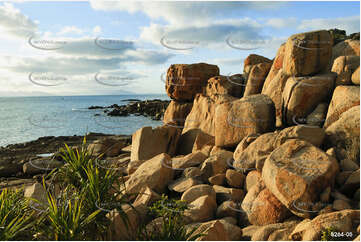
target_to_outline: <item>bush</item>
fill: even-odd
[[[194,233],[198,228],[198,227],[188,230],[185,224],[183,215],[184,211],[188,207],[185,201],[170,199],[166,196],[163,195],[161,200],[154,203],[152,207],[150,207],[150,212],[152,216],[157,218],[161,218],[161,225],[154,225],[150,228],[144,224],[139,230],[137,236],[137,240],[144,240],[157,241],[161,240],[178,241],[194,240],[204,235],[198,234],[194,235]]]

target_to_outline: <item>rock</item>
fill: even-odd
[[[201,234],[204,235],[199,238],[195,240],[198,241],[226,241],[230,240],[230,239],[223,223],[218,220],[213,220],[215,221],[211,221],[204,223],[194,225],[197,226],[199,227],[193,232],[192,236],[199,234]],[[194,226],[192,226],[186,231],[188,232],[192,231],[190,229],[194,229]]]
[[[312,127],[308,126],[298,125],[299,126],[294,126],[286,128],[279,132],[277,136],[276,140],[274,143],[275,148],[278,147],[285,142],[290,139],[300,139],[308,142],[315,146],[320,147],[323,143],[325,135],[325,131],[321,128],[317,127]]]
[[[198,180],[193,178],[180,178],[176,180],[169,184],[168,189],[169,187],[169,190],[181,193],[185,192],[185,191],[194,186],[197,185],[201,184],[202,183]]]
[[[265,161],[262,171],[262,178],[268,189],[293,213],[301,217],[306,217],[310,216],[309,212],[314,203],[318,198],[319,193],[331,184],[334,184],[334,178],[339,169],[337,161],[333,157],[329,156],[321,150],[307,142],[300,140],[294,139],[286,142],[272,152]]]
[[[351,209],[352,208],[348,202],[344,200],[338,199],[340,200],[335,200],[333,203],[333,209],[337,211],[348,209]]]
[[[225,177],[226,177],[227,183],[230,186],[236,188],[242,188],[245,179],[245,175],[244,174],[239,172],[232,169],[227,169]]]
[[[360,189],[357,189],[355,193],[354,194],[353,199],[356,201],[360,201]]]
[[[174,64],[170,66],[167,72],[166,85],[166,91],[169,97],[175,100],[180,101],[192,101],[197,93],[202,93],[202,88],[207,85],[207,80],[212,77],[219,75],[219,69],[216,65],[212,65],[204,63],[198,63],[196,64]]]
[[[261,135],[257,134],[251,134],[249,135],[248,135],[244,138],[242,140],[237,146],[234,152],[234,157],[236,157],[240,156],[243,151],[254,141]]]
[[[121,207],[128,219],[126,224],[122,218],[123,214],[121,214],[115,209],[105,215],[110,221],[108,228],[108,239],[113,240],[132,240],[141,223],[144,222],[146,213],[147,207],[143,205],[140,205],[136,207],[132,207],[128,205]]]
[[[162,153],[166,153],[172,156],[175,154],[177,143],[180,136],[180,130],[176,128],[172,127],[163,126],[153,129],[150,127],[144,127],[138,130],[133,134],[132,141],[131,161],[138,160],[147,160],[153,158],[153,157]],[[158,142],[153,142],[156,140]]]
[[[163,122],[164,124],[168,124],[168,126],[172,126],[176,127],[183,128],[187,115],[189,114],[192,108],[193,104],[194,103],[180,102],[179,102],[172,100],[168,106],[164,114]]]
[[[156,192],[160,193],[164,192],[167,186],[173,178],[174,171],[171,167],[170,160],[170,156],[164,153],[162,153],[149,160],[145,161],[130,177],[125,184],[126,189],[128,194],[135,194],[140,192],[143,187],[147,186]]]
[[[358,223],[359,225],[360,214],[360,210],[343,210],[341,211],[324,214],[319,215],[311,220],[307,219],[297,225],[291,234],[289,238],[291,240],[309,240],[307,241],[320,240],[323,231],[327,229],[332,228],[336,231],[341,232],[351,232],[355,233]]]
[[[216,200],[215,200],[214,196],[209,195],[206,195],[199,197],[193,201],[189,204],[189,208],[184,211],[184,216],[186,220],[193,222],[204,222],[213,219],[217,208]]]
[[[243,190],[234,188],[228,188],[221,186],[217,185],[213,185],[214,190],[216,194],[217,202],[219,204],[223,203],[225,201],[230,201],[239,202],[243,200],[244,196],[244,194]]]
[[[250,241],[252,236],[255,234],[258,229],[262,228],[262,226],[251,225],[243,228],[242,229],[242,235],[241,240],[244,241]]]
[[[336,200],[343,200],[349,202],[351,202],[351,200],[343,194],[336,190],[332,192],[331,191],[331,196]]]
[[[327,145],[336,147],[336,152],[339,159],[351,159],[355,161],[359,161],[359,148],[360,126],[360,106],[356,106],[351,108],[345,112],[341,114],[340,118],[335,122],[328,126],[326,130],[326,137],[325,142]],[[342,155],[342,149],[346,149],[347,153]]]
[[[309,126],[322,127],[324,122],[326,119],[327,112],[328,108],[328,104],[326,103],[321,103],[316,106],[316,108],[307,116],[306,120],[306,124]]]
[[[270,132],[274,130],[275,126],[275,111],[274,104],[268,96],[260,94],[250,96],[231,102],[224,103],[217,106],[215,116],[215,145],[221,147],[234,147],[245,137],[250,134]]]
[[[44,212],[46,209],[48,203],[47,196],[47,192],[43,185],[39,183],[35,183],[31,185],[24,188],[24,197],[26,198],[35,199],[36,201],[31,200],[30,203],[30,207],[36,211],[34,212]]]
[[[260,172],[256,170],[253,170],[249,172],[246,177],[245,186],[246,191],[250,191],[251,188],[255,185],[262,181],[261,173]]]
[[[276,113],[276,126],[279,127],[282,125],[282,102],[283,104],[282,95],[283,91],[287,81],[289,77],[282,69],[277,70],[277,74],[275,74],[275,76],[271,78],[272,66],[270,73],[267,77],[262,90],[262,94],[269,96],[271,98],[275,105]],[[266,82],[268,81],[269,83]]]
[[[155,192],[150,188],[147,186],[141,189],[139,194],[135,200],[133,204],[135,207],[142,206],[142,205],[149,206],[155,202],[161,199],[161,196]]]
[[[335,88],[328,110],[326,120],[324,126],[324,128],[326,128],[339,119],[341,114],[353,107],[356,106],[360,105],[360,87],[354,86],[339,86]]]
[[[232,77],[224,76],[214,76],[208,80],[208,83],[205,91],[207,96],[213,98],[214,100],[218,100],[216,96],[220,95],[227,95],[239,98],[242,96],[241,89],[241,84],[242,84],[241,80],[236,80],[239,78],[233,78],[230,80],[228,80]]]
[[[232,201],[225,201],[219,206],[218,206],[216,214],[217,218],[232,217],[236,218],[237,216],[238,211],[237,206],[238,206],[236,202]]]
[[[128,163],[127,170],[128,175],[130,175],[134,173],[138,168],[141,165],[146,161],[142,160],[134,160],[132,161],[131,161]]]
[[[272,63],[272,60],[269,59],[265,57],[258,55],[254,54],[250,54],[244,61],[244,70],[243,72],[247,75],[249,74],[253,66],[258,64],[265,63]]]
[[[225,174],[217,174],[213,176],[208,179],[209,183],[213,185],[223,185],[225,182]]]
[[[346,159],[342,159],[340,163],[340,167],[342,171],[355,171],[359,169],[359,165],[358,165],[354,162],[352,160]]]
[[[238,241],[240,240],[242,235],[242,231],[240,227],[239,227],[234,224],[228,222],[230,221],[225,219],[221,219],[217,221],[220,221],[222,223],[225,229],[226,233],[229,238],[229,240],[234,241]]]
[[[349,176],[354,172],[351,171],[342,171],[338,173],[336,177],[336,184],[341,187],[343,184],[344,186],[344,184]]]
[[[325,100],[328,97],[332,90],[335,76],[334,74],[324,74],[310,77],[290,77],[287,81],[282,95],[283,101],[283,108],[282,115],[284,124],[291,125],[297,124],[297,120],[305,118],[316,108],[318,104]]]
[[[233,153],[229,151],[222,150],[212,155],[204,161],[202,165],[201,166],[201,170],[203,174],[204,179],[207,179],[212,176],[219,174],[224,174],[226,171],[228,166],[228,162],[231,158],[232,160]]]
[[[88,150],[95,156],[99,156],[103,154],[104,156],[109,157],[114,157],[120,154],[122,149],[128,145],[126,139],[113,136],[114,137],[106,137],[101,139],[94,142],[88,146]]]
[[[333,65],[331,71],[337,74],[336,81],[335,79],[336,85],[336,86],[341,85],[349,85],[352,83],[351,79],[352,75],[357,68],[359,67],[360,63],[360,57],[358,56],[339,56],[334,60]]]
[[[192,150],[192,153],[200,150],[204,153],[205,149],[206,150],[212,149],[210,148],[214,146],[214,137],[200,131],[196,136]]]
[[[330,33],[332,37],[333,41],[333,45],[335,45],[342,41],[346,40],[347,38],[346,32],[345,30],[335,29],[337,28],[328,30]]]
[[[243,96],[247,96],[261,93],[264,82],[269,71],[272,65],[272,63],[258,63],[260,64],[253,65],[248,76],[247,82],[244,94]]]
[[[200,168],[196,167],[188,167],[190,168],[186,168],[183,172],[183,177],[189,178],[193,178],[200,177],[202,174],[202,170],[201,172]]]
[[[41,173],[45,173],[49,172],[54,169],[62,167],[65,164],[62,162],[58,161],[54,159],[43,158],[39,158],[41,159],[31,160],[23,165],[23,173],[29,175],[33,175]]]
[[[259,182],[250,189],[246,195],[242,203],[242,208],[246,213],[251,224],[258,225],[264,225],[281,222],[289,215],[289,213],[286,207],[266,188],[263,182]]]
[[[329,185],[320,195],[320,201],[325,203],[329,202],[331,193],[331,188]]]
[[[332,50],[332,62],[333,64],[333,60],[340,56],[352,56],[357,55],[355,56],[360,56],[360,41],[358,40],[353,40],[349,39],[344,41],[343,41],[334,46]]]
[[[203,163],[207,158],[207,157],[203,152],[199,151],[196,151],[198,152],[187,154],[189,155],[183,156],[179,156],[172,158],[172,167],[178,170],[184,170],[185,168],[194,167],[195,167]]]
[[[319,73],[327,68],[330,59],[332,55],[332,47],[333,41],[331,36],[329,32],[324,30],[310,32],[297,34],[290,36],[286,43],[285,49],[285,53],[283,61],[283,68],[286,74],[293,76],[302,76],[313,75]]]
[[[340,191],[349,196],[353,195],[360,187],[360,169],[359,169],[355,171],[351,173],[351,174],[347,179],[341,188]]]
[[[187,202],[188,203],[190,203],[194,201],[199,197],[208,195],[213,198],[215,199],[216,197],[216,193],[212,186],[204,184],[199,184],[201,185],[197,185],[193,186],[184,192],[181,198],[181,200],[183,200]]]
[[[351,80],[354,85],[360,85],[360,67],[358,67],[353,73],[351,77]]]
[[[251,237],[252,241],[285,241],[289,240],[288,237],[296,226],[298,222],[299,221],[289,221],[287,222],[281,223],[271,224],[264,226],[258,228]]]

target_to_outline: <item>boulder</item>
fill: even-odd
[[[123,148],[125,148],[128,144],[127,145],[127,140],[121,137],[112,136],[110,137],[106,137],[99,140],[97,140],[88,146],[88,150],[95,156],[99,156],[102,155],[108,157],[114,157],[120,154]]]
[[[248,76],[247,82],[243,96],[247,96],[261,93],[262,91],[263,85],[267,75],[270,70],[272,63],[266,63],[268,62],[264,63],[260,63],[252,66],[252,67]]]
[[[238,204],[236,202],[232,201],[226,201],[219,205],[217,209],[216,216],[218,218],[230,217],[237,218],[238,209],[237,208]]]
[[[214,145],[215,141],[215,140],[214,136],[212,136],[200,131],[200,132],[197,133],[193,146],[192,151],[192,153],[198,151],[202,151],[203,153],[207,151],[207,154],[209,149],[209,152]]]
[[[251,134],[249,135],[248,135],[244,138],[242,140],[237,146],[234,152],[234,157],[236,157],[240,156],[243,151],[254,141],[261,135],[259,134]]]
[[[197,179],[193,178],[180,178],[170,183],[168,187],[170,189],[168,190],[174,191],[179,193],[183,193],[184,192],[190,188],[196,185],[198,185],[202,183],[202,182]]]
[[[318,127],[322,127],[324,122],[325,122],[328,108],[328,104],[326,103],[321,103],[316,106],[316,108],[307,116],[306,121],[306,125],[311,126]]]
[[[239,202],[243,200],[244,196],[244,191],[240,189],[232,188],[228,188],[221,186],[217,185],[213,185],[214,190],[216,194],[217,203],[220,204],[224,202],[225,201],[230,201]]]
[[[127,170],[128,175],[130,175],[134,173],[138,168],[138,167],[146,161],[142,160],[134,160],[132,161],[131,161],[128,163]]]
[[[262,181],[257,184],[251,187],[247,193],[242,203],[241,207],[246,213],[251,224],[256,225],[264,225],[281,222],[289,215],[288,209],[267,189]]]
[[[253,66],[258,64],[265,63],[272,63],[272,60],[269,59],[265,57],[258,55],[254,54],[250,54],[244,61],[244,69],[243,74],[244,72],[247,76],[249,74]]]
[[[147,186],[141,189],[139,194],[136,198],[133,204],[135,207],[144,205],[145,206],[149,206],[155,202],[161,199],[161,196],[155,192],[150,188]]]
[[[351,80],[354,85],[360,85],[360,67],[358,67],[354,72],[351,77]]]
[[[289,75],[284,72],[283,69],[279,69],[272,79],[270,77],[272,70],[272,68],[269,75],[268,75],[263,88],[262,90],[262,94],[269,96],[271,98],[275,105],[276,113],[276,123],[277,127],[283,126],[282,125],[282,101],[283,103],[282,95],[284,88],[289,77]],[[267,87],[266,85],[267,82]]]
[[[181,198],[181,200],[185,201],[188,203],[190,203],[194,201],[199,197],[208,195],[213,198],[216,199],[216,195],[215,191],[212,186],[204,184],[199,184],[201,185],[197,185],[193,186],[184,192]]]
[[[238,241],[240,240],[242,235],[242,231],[241,228],[234,224],[230,223],[228,219],[220,219],[217,221],[219,221],[223,224],[226,233],[229,238],[229,240],[234,241]]]
[[[216,96],[221,95],[219,96],[226,95],[227,95],[239,98],[242,96],[241,90],[242,92],[241,85],[242,83],[240,79],[238,79],[226,76],[215,76],[209,79],[206,87],[205,92],[207,96],[213,98],[211,99],[217,100]],[[230,80],[228,79],[233,78]]]
[[[296,226],[298,222],[297,220],[293,220],[282,223],[279,223],[271,224],[263,226],[258,226],[258,227],[254,232],[252,235],[251,240],[254,241],[287,241],[289,236],[292,232]]]
[[[298,224],[295,228],[288,239],[293,240],[309,240],[307,241],[321,240],[322,232],[328,229],[333,228],[334,231],[347,233],[346,232],[356,235],[357,226],[359,225],[360,217],[360,210],[344,210],[335,212],[318,215],[318,216],[311,220],[307,219]],[[344,237],[340,239],[349,239]]]
[[[45,173],[49,172],[54,169],[62,167],[65,164],[62,162],[58,161],[54,159],[45,158],[41,158],[39,159],[31,160],[23,165],[23,173],[29,175],[33,175],[41,173]]]
[[[187,168],[183,171],[182,176],[188,178],[194,178],[201,177],[202,173],[203,172],[199,169],[201,168],[195,167],[191,167]]]
[[[269,155],[264,164],[262,171],[262,178],[267,188],[293,213],[301,217],[310,217],[313,211],[312,208],[314,204],[319,198],[319,194],[327,187],[334,184],[335,176],[339,169],[337,160],[327,154],[318,148],[305,141],[296,139],[291,139],[277,148]]]
[[[337,121],[342,113],[355,106],[361,105],[360,104],[360,87],[358,86],[337,86],[334,91],[333,94],[328,110],[324,127],[326,130],[333,122]]]
[[[227,169],[225,176],[226,180],[228,185],[235,188],[242,188],[244,183],[245,177],[246,176],[242,173],[238,171],[231,169]]]
[[[276,88],[275,90],[279,87],[278,82],[279,81],[274,80],[275,77],[282,68],[283,66],[283,62],[285,47],[285,43],[283,43],[279,48],[273,61],[272,66],[267,76],[262,89],[262,94],[266,94],[267,95],[272,93],[275,92],[270,89]],[[274,87],[270,87],[271,84]],[[271,96],[272,100],[274,99]],[[268,94],[264,93],[267,92]],[[282,92],[283,91],[279,92],[282,93]]]
[[[249,96],[238,100],[217,105],[215,115],[215,145],[221,147],[236,147],[241,140],[249,134],[262,133],[273,131],[275,128],[275,109],[274,104],[268,96],[260,94]]]
[[[213,219],[217,208],[216,200],[215,200],[214,196],[209,195],[206,195],[199,197],[193,201],[188,205],[189,208],[184,211],[184,216],[186,221],[195,222],[204,222]]]
[[[194,228],[194,226],[197,226],[197,229],[193,232],[192,236],[199,234],[203,235],[201,237],[196,239],[196,241],[229,241],[230,239],[223,223],[218,220],[214,220],[212,221],[211,221],[199,224],[195,224],[189,227],[187,231],[187,232],[191,232]]]
[[[347,209],[351,209],[352,208],[350,204],[347,201],[339,199],[338,200],[334,200],[332,207],[334,209],[332,210],[339,211]]]
[[[360,187],[360,169],[358,169],[350,174],[344,183],[340,190],[345,194],[346,194],[349,196],[353,195]]]
[[[360,63],[360,57],[358,56],[339,56],[334,60],[333,65],[331,71],[337,74],[336,81],[335,79],[336,86],[341,85],[350,85],[352,82],[351,77],[355,70],[359,67]]]
[[[211,185],[224,185],[225,181],[225,174],[216,174],[216,175],[209,177],[209,179],[208,180]]]
[[[220,151],[206,159],[201,166],[201,170],[205,179],[209,179],[208,178],[217,174],[223,174],[226,172],[228,165],[228,161],[232,158],[233,154],[232,152],[223,150],[224,151]]]
[[[332,46],[333,42],[332,37],[328,31],[324,30],[315,31],[304,33],[296,34],[289,37],[286,43],[285,49],[285,53],[283,61],[283,68],[286,74],[293,76],[304,76],[313,75],[319,73],[327,68],[331,57],[332,57]]]
[[[132,139],[131,161],[138,160],[147,160],[153,158],[153,157],[162,153],[166,153],[172,156],[175,154],[176,149],[178,140],[180,136],[180,130],[174,127],[161,126],[154,129],[151,127],[144,127],[138,130],[133,134]],[[158,142],[153,142],[156,140]]]
[[[314,110],[319,103],[326,100],[332,91],[333,88],[335,75],[333,74],[324,74],[310,77],[291,77],[287,80],[282,96],[283,102],[283,106],[282,115],[284,124],[291,125],[297,124],[295,120],[305,118]]]
[[[34,199],[37,201],[31,200],[30,203],[30,207],[36,211],[37,212],[44,212],[46,209],[48,203],[47,196],[47,192],[43,185],[39,183],[35,183],[31,185],[24,188],[24,197],[27,198]]]
[[[196,64],[175,64],[171,65],[167,71],[166,86],[165,86],[168,96],[175,100],[180,101],[192,101],[197,93],[202,93],[203,89],[207,84],[207,80],[212,77],[219,75],[219,69],[216,65],[212,65],[204,63],[198,63]]]
[[[184,170],[185,168],[194,167],[195,167],[203,163],[207,158],[207,157],[203,152],[199,151],[193,153],[191,153],[185,156],[181,156],[173,157],[171,161],[172,163],[172,167],[177,170]]]
[[[360,56],[360,41],[358,40],[347,39],[347,40],[341,42],[334,46],[332,50],[332,62],[333,64],[333,60],[340,56],[352,56],[357,55],[355,56]]]
[[[130,177],[125,183],[126,192],[130,194],[136,194],[140,192],[143,187],[147,186],[156,192],[160,193],[164,192],[168,184],[172,181],[173,177],[174,171],[171,166],[170,160],[170,156],[164,153],[162,153],[149,160],[145,161]]]
[[[261,182],[262,180],[261,172],[260,172],[256,170],[252,170],[247,174],[245,184],[245,189],[246,191],[250,191],[251,188],[255,185]]]
[[[163,121],[163,123],[169,126],[180,127],[178,128],[183,128],[187,115],[189,114],[192,108],[193,104],[194,103],[184,102],[179,102],[172,100],[168,106],[164,114]]]

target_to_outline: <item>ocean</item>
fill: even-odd
[[[163,121],[154,121],[148,117],[131,115],[127,117],[116,117],[106,116],[103,109],[89,110],[88,106],[108,106],[114,104],[123,105],[129,102],[124,99],[130,99],[149,100],[154,99],[169,100],[167,94],[151,95],[119,95],[97,96],[58,96],[36,97],[0,97],[0,147],[10,144],[21,143],[33,140],[45,136],[62,136],[83,135],[89,132],[93,132],[109,134],[120,134],[129,135],[138,129],[144,126],[150,126],[155,127],[161,125]]]

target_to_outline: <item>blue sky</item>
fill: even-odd
[[[205,62],[218,65],[222,75],[243,73],[243,61],[249,54],[256,53],[272,59],[275,55],[279,46],[292,34],[314,30],[336,28],[345,29],[348,34],[360,31],[360,2],[175,2],[102,1],[96,0],[88,2],[29,2],[25,1],[7,2],[0,2],[0,32],[3,37],[0,41],[0,76],[0,96],[35,95],[92,95],[117,94],[125,92],[140,93],[164,93],[164,84],[161,78],[171,64]],[[249,49],[245,50],[230,47],[226,41],[227,37],[237,47]],[[161,44],[161,38],[169,48]],[[56,50],[47,50],[53,46]],[[59,41],[55,44],[49,41]]]

